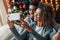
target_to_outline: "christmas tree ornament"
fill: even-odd
[[[20,11],[19,14],[22,15],[23,13],[24,12]]]
[[[22,9],[23,7],[23,5],[20,5],[19,8]]]
[[[22,2],[23,1],[18,1],[18,5],[19,3],[21,6]]]
[[[18,7],[14,6],[13,9],[16,10],[17,8]]]
[[[30,1],[35,2],[37,0],[32,0]]]
[[[21,18],[24,19],[26,16],[28,12],[27,9],[28,11],[29,5],[29,0],[7,0],[8,7],[8,11],[9,15],[11,13],[19,13]]]
[[[19,10],[15,5],[13,8],[13,11],[11,11],[15,13],[19,12]]]
[[[11,1],[10,0],[6,0],[6,2],[8,5]]]
[[[6,0],[7,5],[12,5],[12,3],[13,5],[12,0]]]
[[[16,0],[12,0],[13,4],[15,1]]]
[[[25,5],[24,3],[23,8],[26,9],[27,7],[26,3]]]
[[[12,7],[13,6],[9,5],[8,8],[12,9]]]

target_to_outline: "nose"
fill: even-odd
[[[31,13],[34,13],[33,9],[32,11],[31,9]]]
[[[37,17],[35,13],[34,14],[34,21],[36,21]]]
[[[38,14],[37,18],[41,17],[39,16]]]

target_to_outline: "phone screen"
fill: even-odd
[[[18,13],[14,13],[12,14],[8,14],[9,17],[7,18],[11,21],[12,20],[19,20],[20,18],[20,14]]]

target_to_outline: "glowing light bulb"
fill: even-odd
[[[58,4],[58,2],[55,2],[55,4]]]
[[[54,0],[57,1],[59,0]]]
[[[51,3],[52,5],[52,2]]]
[[[51,6],[53,7],[53,3]]]
[[[49,0],[51,1],[53,0]]]

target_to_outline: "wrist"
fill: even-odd
[[[15,26],[11,26],[10,29],[13,29],[14,27]]]
[[[28,32],[32,32],[32,28],[30,27],[28,28],[27,29]]]

